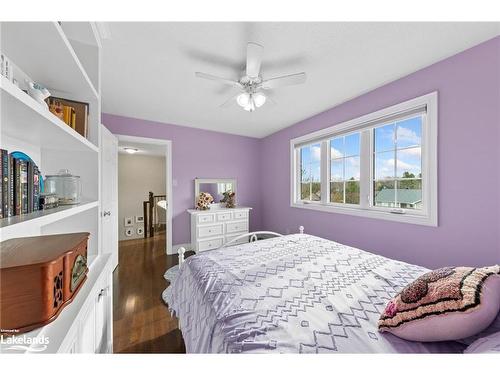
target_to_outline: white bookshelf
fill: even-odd
[[[62,205],[56,208],[33,212],[29,214],[9,217],[1,220],[0,225],[0,232],[2,237],[17,237],[24,233],[32,232],[29,228],[41,227],[83,212],[99,206],[99,202],[97,201],[84,200],[80,204],[72,205]]]
[[[23,140],[44,149],[56,149],[69,151],[76,150],[87,152],[98,152],[98,146],[91,142],[54,115],[15,85],[1,75],[2,103],[2,135]]]
[[[29,155],[38,166],[43,176],[56,173],[61,169],[69,169],[71,173],[81,176],[83,200],[80,204],[35,212],[30,214],[0,219],[0,240],[33,235],[62,233],[76,231],[87,231],[91,233],[88,250],[89,262],[100,256],[99,242],[100,210],[99,172],[100,168],[99,149],[101,108],[100,101],[100,77],[99,73],[100,43],[92,23],[64,24],[53,22],[10,22],[0,24],[1,36],[0,50],[21,70],[34,81],[47,87],[53,96],[89,103],[88,138],[82,136],[55,116],[3,76],[0,81],[0,147],[9,151],[22,151]],[[24,88],[24,81],[19,85]]]

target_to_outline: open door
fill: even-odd
[[[112,253],[112,269],[115,269],[118,264],[118,168],[118,140],[106,127],[102,126],[101,133],[101,227],[101,244],[103,253]]]

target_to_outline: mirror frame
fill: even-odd
[[[231,183],[234,187],[233,191],[235,192],[236,202],[235,202],[237,206],[237,203],[238,197],[237,190],[237,186],[236,179],[234,178],[196,178],[194,179],[195,183],[194,208],[195,207],[196,209],[197,197],[199,196],[200,192],[200,184],[215,183]],[[220,206],[220,202],[215,202],[211,205],[214,206]]]

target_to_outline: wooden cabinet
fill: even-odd
[[[195,252],[209,250],[217,248],[228,242],[234,238],[249,231],[249,220],[251,207],[236,207],[234,208],[214,208],[206,211],[188,210],[191,216],[191,247]],[[242,239],[241,243],[249,240],[247,239]]]

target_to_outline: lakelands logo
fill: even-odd
[[[8,336],[0,335],[0,343],[1,347],[0,351],[4,352],[9,351],[13,351],[42,352],[46,350],[50,341],[48,337],[42,335],[34,337],[28,337],[24,335],[18,336]]]

